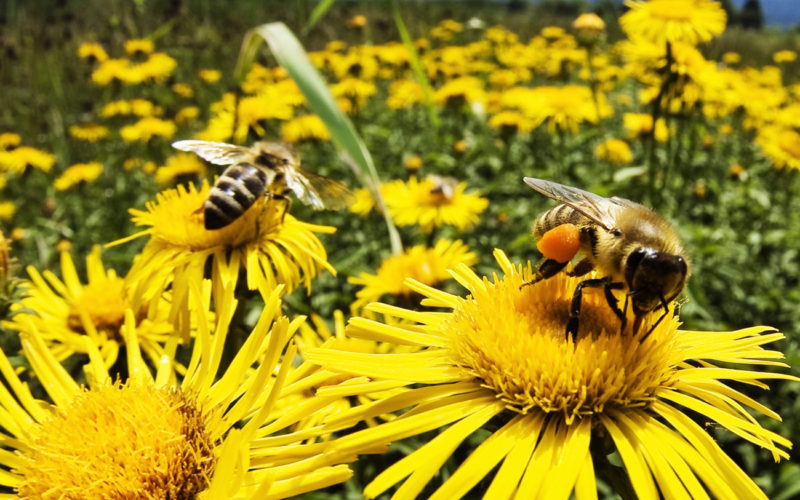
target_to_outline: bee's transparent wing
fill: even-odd
[[[252,153],[250,149],[242,146],[233,145],[225,143],[199,140],[183,140],[172,143],[172,147],[181,151],[192,152],[209,162],[218,165],[230,165],[242,161],[249,161],[252,157]]]
[[[349,189],[339,182],[333,179],[297,169],[291,176],[287,176],[287,184],[302,202],[316,209],[324,209],[337,210],[345,208],[352,204],[355,199],[354,195]]]
[[[610,199],[602,197],[587,191],[545,180],[525,177],[524,182],[538,192],[560,203],[567,205],[599,225],[608,231],[613,231],[615,227],[615,219],[619,208],[623,206],[630,206],[633,202],[616,197]]]

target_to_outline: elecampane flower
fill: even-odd
[[[231,288],[217,305],[219,322],[207,321],[207,310],[193,292],[191,303],[200,325],[185,376],[177,376],[172,355],[163,355],[151,365],[143,361],[134,316],[127,312],[121,332],[125,340],[129,378],[123,382],[113,380],[93,342],[86,341],[90,361],[83,367],[89,386],[79,386],[51,353],[36,330],[21,337],[23,351],[51,401],[37,400],[17,376],[5,354],[0,351],[0,371],[11,389],[0,394],[0,408],[5,417],[1,436],[7,450],[0,455],[0,483],[23,497],[96,498],[164,498],[233,499],[284,498],[340,482],[352,475],[342,458],[321,454],[318,429],[292,433],[290,427],[307,413],[308,401],[300,410],[276,411],[296,350],[290,341],[299,324],[280,316],[280,287],[269,296],[254,329],[228,365],[221,369],[222,352],[236,306]],[[335,397],[311,404],[326,407]]]
[[[796,379],[788,375],[735,368],[732,364],[783,366],[780,353],[760,347],[784,336],[766,327],[729,332],[680,331],[675,314],[659,320],[662,311],[651,312],[638,332],[620,330],[620,323],[602,293],[584,294],[577,338],[564,335],[574,289],[581,279],[561,274],[532,286],[522,286],[533,278],[532,265],[515,266],[499,250],[495,254],[505,276],[479,277],[462,265],[452,275],[470,292],[464,299],[409,280],[409,286],[426,297],[422,304],[435,309],[422,312],[375,304],[368,309],[412,322],[412,327],[393,327],[361,317],[350,320],[347,335],[425,348],[419,352],[402,355],[358,354],[323,348],[309,351],[306,358],[328,369],[376,380],[404,380],[415,387],[403,394],[339,414],[326,424],[331,432],[386,411],[412,409],[392,421],[344,436],[331,445],[330,454],[356,452],[359,448],[389,442],[448,426],[423,446],[380,473],[363,491],[371,499],[399,482],[396,498],[414,498],[466,438],[492,420],[497,426],[429,499],[459,498],[496,470],[483,496],[492,499],[505,498],[582,499],[597,498],[595,462],[616,448],[638,498],[685,497],[766,498],[756,484],[727,456],[705,429],[686,414],[688,410],[770,451],[775,459],[787,458],[791,441],[760,426],[746,408],[775,418],[779,416],[728,384],[732,381],[763,386],[760,380],[774,378]]]
[[[398,226],[403,226],[419,224],[423,232],[430,233],[434,228],[446,225],[452,225],[461,230],[467,229],[477,223],[478,217],[488,206],[488,200],[475,193],[465,193],[467,183],[445,178],[428,178],[418,181],[414,176],[406,183],[401,180],[394,181],[382,186],[381,192],[392,218]]]
[[[61,279],[48,270],[41,273],[31,266],[26,268],[31,280],[23,285],[25,293],[12,320],[2,325],[23,335],[36,332],[55,358],[60,362],[74,355],[87,353],[86,340],[91,341],[100,354],[102,360],[108,368],[116,362],[119,350],[124,344],[121,330],[126,314],[130,313],[139,333],[139,346],[151,361],[156,362],[165,354],[164,346],[173,330],[168,319],[169,304],[159,296],[154,299],[153,303],[134,308],[130,297],[126,292],[124,278],[118,276],[113,269],[104,269],[100,254],[100,248],[96,246],[86,258],[87,282],[81,283],[70,254],[61,253]]]
[[[145,211],[132,209],[133,223],[149,228],[115,243],[121,243],[140,236],[149,235],[150,239],[135,260],[127,278],[135,306],[148,301],[170,287],[173,295],[172,316],[181,331],[185,333],[188,317],[187,301],[190,284],[202,281],[207,260],[210,264],[213,296],[216,303],[222,287],[238,281],[240,271],[245,270],[247,288],[267,294],[279,284],[284,284],[288,292],[303,283],[310,292],[311,281],[323,268],[335,275],[335,269],[328,263],[326,251],[315,233],[333,233],[335,228],[301,222],[286,212],[286,202],[261,197],[241,216],[220,230],[205,230],[201,209],[211,188],[205,180],[199,190],[190,185],[188,190],[182,185],[158,194],[155,202],[148,202]]]
[[[432,248],[426,248],[423,244],[411,247],[399,255],[389,257],[383,261],[375,274],[361,272],[358,277],[352,277],[347,280],[351,283],[363,286],[356,293],[356,300],[352,305],[353,310],[357,310],[371,302],[379,300],[386,294],[410,296],[414,291],[404,283],[406,278],[412,278],[419,282],[430,286],[434,286],[452,277],[448,271],[460,264],[473,265],[477,262],[477,256],[464,244],[459,240],[453,241],[442,239]]]
[[[727,19],[726,13],[719,2],[711,0],[626,0],[625,5],[630,9],[620,17],[620,25],[631,39],[640,38],[662,45],[666,43],[682,42],[692,44],[707,42],[724,31]]]
[[[98,162],[92,162],[88,163],[81,163],[73,165],[67,168],[53,183],[54,188],[58,191],[64,191],[82,182],[91,182],[98,178],[103,170],[103,165]]]

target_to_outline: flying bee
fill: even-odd
[[[454,195],[459,183],[458,179],[451,177],[445,177],[434,174],[431,174],[426,178],[434,184],[430,192],[433,194],[441,194],[445,199],[450,200],[452,199]]]
[[[183,140],[172,143],[173,147],[182,151],[193,152],[205,160],[216,165],[228,166],[215,183],[202,207],[205,228],[211,230],[223,228],[241,216],[260,196],[265,195],[271,198],[288,200],[287,195],[290,191],[303,203],[315,209],[341,209],[352,203],[353,195],[344,185],[330,178],[305,171],[300,168],[300,158],[288,144],[276,141],[260,141],[249,148],[225,143],[196,140]]]
[[[621,322],[621,332],[625,329],[627,307],[630,300],[635,317],[633,328],[634,335],[638,330],[645,314],[663,307],[664,312],[655,325],[668,315],[668,306],[684,289],[689,273],[688,261],[681,240],[670,223],[647,207],[619,197],[605,198],[583,190],[544,180],[525,177],[524,182],[538,192],[560,203],[537,218],[533,225],[532,234],[544,256],[538,265],[533,280],[525,285],[529,285],[556,275],[580,251],[584,256],[568,274],[572,276],[583,276],[595,268],[602,277],[582,281],[577,286],[572,299],[566,333],[574,338],[577,334],[582,292],[587,287],[603,287],[607,302]],[[626,290],[625,306],[621,311],[612,290]]]

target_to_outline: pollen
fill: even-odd
[[[578,227],[573,224],[562,224],[546,232],[537,243],[537,248],[546,258],[554,260],[560,263],[565,263],[572,259],[579,250],[580,242],[580,231]]]
[[[215,463],[213,454],[214,444],[207,433],[203,414],[196,401],[174,389],[162,389],[128,383],[111,385],[82,392],[67,406],[54,410],[49,419],[34,426],[30,446],[22,451],[20,465],[16,471],[24,478],[18,489],[19,498],[154,498],[191,499],[208,487]]]
[[[474,287],[472,295],[460,300],[452,315],[439,328],[451,338],[456,363],[490,389],[512,410],[524,414],[536,410],[561,413],[567,421],[618,408],[647,407],[656,399],[656,392],[673,384],[677,362],[673,339],[679,323],[675,318],[665,318],[644,338],[663,312],[651,312],[638,332],[632,332],[633,315],[629,314],[625,332],[620,333],[621,323],[608,305],[602,289],[584,289],[578,334],[575,341],[566,332],[571,300],[580,278],[569,277],[562,273],[528,287],[520,286],[533,278],[530,265],[524,271],[514,272],[492,282],[484,279],[482,286]]]

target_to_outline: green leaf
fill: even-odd
[[[402,252],[402,245],[399,234],[391,219],[379,189],[380,182],[373,160],[362,139],[347,116],[341,111],[321,75],[317,72],[299,41],[283,22],[275,22],[261,25],[252,29],[245,35],[237,64],[236,76],[239,81],[243,79],[252,64],[262,41],[266,41],[273,55],[279,64],[286,69],[305,97],[311,110],[320,117],[331,134],[332,140],[345,155],[345,161],[354,171],[364,185],[370,189],[379,209],[383,213],[389,234],[392,251],[396,255]]]
[[[413,71],[418,82],[422,85],[425,98],[425,102],[428,112],[430,121],[434,127],[439,128],[440,124],[440,120],[432,98],[432,88],[425,72],[423,68],[417,51],[412,41],[408,30],[401,16],[397,0],[393,1],[393,14],[395,22],[404,45],[409,55],[410,64]]]
[[[327,12],[331,8],[335,1],[336,0],[321,0],[316,6],[313,10],[306,24],[302,30],[302,34],[306,35]]]

